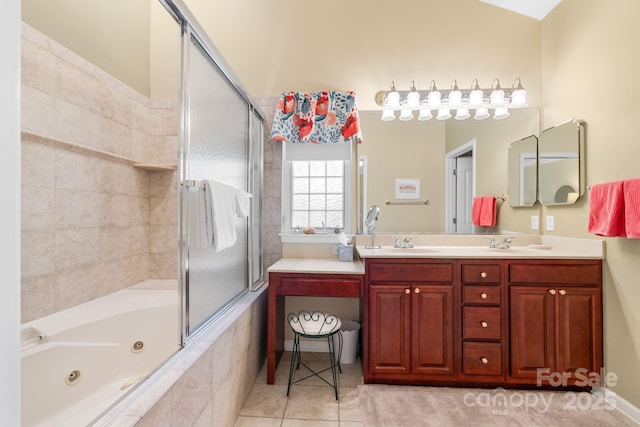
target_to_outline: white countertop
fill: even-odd
[[[513,236],[513,243],[509,249],[492,249],[487,246],[488,236],[413,236],[414,248],[399,249],[393,247],[392,240],[388,238],[381,240],[382,247],[378,249],[366,249],[364,244],[359,244],[367,240],[360,240],[356,248],[360,258],[457,258],[480,259],[605,259],[605,248],[604,241],[599,239],[589,239],[554,236],[539,236],[535,238],[520,236]],[[498,241],[505,237],[512,236],[497,236]]]
[[[267,269],[268,272],[310,273],[327,274],[364,274],[364,265],[362,261],[356,259],[352,262],[341,262],[334,258],[282,258],[276,262]]]

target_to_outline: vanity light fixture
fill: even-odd
[[[436,120],[446,120],[453,117],[451,110],[455,110],[455,120],[464,120],[472,116],[476,120],[482,120],[491,116],[490,111],[493,110],[493,117],[497,120],[504,119],[510,116],[509,109],[514,108],[521,108],[527,106],[526,99],[527,94],[519,77],[514,80],[511,88],[503,89],[498,79],[494,79],[490,89],[481,89],[477,79],[473,80],[470,89],[460,89],[455,78],[451,84],[451,88],[446,90],[439,90],[432,79],[428,90],[424,91],[417,90],[413,81],[408,91],[397,91],[393,81],[390,91],[381,91],[376,94],[375,99],[377,104],[383,107],[382,120],[388,121],[396,119],[395,111],[400,110],[400,120],[406,121],[414,118],[414,111],[419,110],[418,120],[424,121],[432,119],[436,113]],[[476,110],[473,114],[469,110]]]

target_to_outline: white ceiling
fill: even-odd
[[[486,3],[506,9],[540,20],[541,20],[562,0],[480,0]]]

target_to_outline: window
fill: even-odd
[[[294,234],[306,227],[311,227],[321,232],[326,231],[330,233],[337,227],[349,234],[351,227],[351,160],[287,160],[286,158],[283,167],[283,215],[282,234]]]

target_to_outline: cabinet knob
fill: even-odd
[[[560,295],[565,295],[566,293],[566,291],[564,290],[560,290],[558,291]]]
[[[487,277],[487,273],[485,272],[481,272],[480,275],[482,278],[486,278]]]
[[[485,321],[481,321],[480,324],[483,328],[487,328],[488,327],[488,323]]]
[[[414,291],[414,293],[418,294],[420,293],[420,289],[419,288],[415,288]]]
[[[410,294],[411,290],[410,292],[410,289],[406,288],[408,289],[405,289],[405,294]]]
[[[480,296],[482,299],[486,299],[488,298],[488,294],[484,292],[480,294]]]
[[[551,295],[555,295],[557,293],[555,289],[550,289],[549,292]]]
[[[481,357],[481,362],[484,364],[488,364],[489,361],[488,360],[486,357]]]

